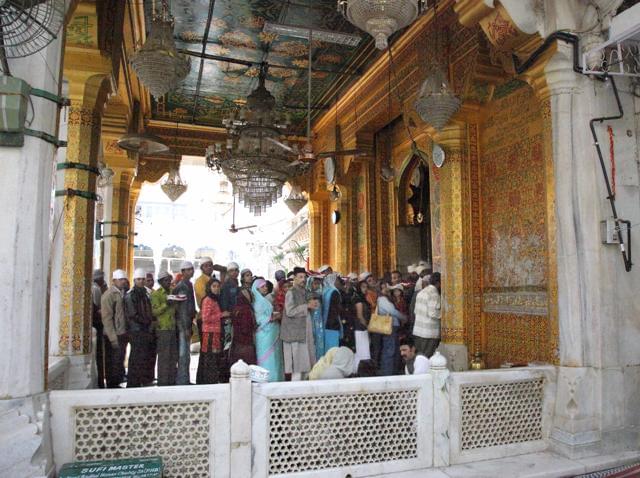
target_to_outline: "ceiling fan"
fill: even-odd
[[[232,223],[229,229],[229,232],[233,233],[237,233],[241,230],[249,229],[257,227],[257,225],[253,225],[240,227],[236,227],[235,222],[235,213],[236,199],[234,194],[233,199],[233,206]]]

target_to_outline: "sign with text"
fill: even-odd
[[[162,478],[162,457],[145,457],[143,458],[137,458],[117,460],[105,460],[69,463],[62,466],[59,474],[59,478]]]

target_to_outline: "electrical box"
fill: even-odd
[[[614,218],[609,218],[601,222],[601,239],[603,244],[619,244],[619,240],[618,235],[616,229],[616,222]]]
[[[24,129],[26,116],[29,103],[29,97],[31,88],[27,82],[18,78],[6,76],[0,76],[0,132],[7,133],[21,133]]]

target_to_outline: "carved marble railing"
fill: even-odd
[[[50,395],[54,455],[57,466],[72,461],[161,455],[166,467],[165,476],[214,477],[322,477],[366,476],[443,466],[542,451],[547,447],[555,394],[555,367],[547,366],[513,369],[450,373],[445,367],[433,368],[427,375],[261,384],[251,384],[246,364],[238,363],[232,367],[232,385],[149,388],[128,390],[51,391]]]
[[[54,459],[58,468],[65,463],[76,461],[103,460],[162,455],[165,468],[164,477],[188,476],[193,477],[229,477],[230,433],[230,394],[228,385],[169,387],[129,389],[50,391],[51,417]]]

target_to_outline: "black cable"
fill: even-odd
[[[621,230],[619,226],[619,222],[627,223],[629,240],[630,240],[630,231],[628,221],[619,220],[615,203],[615,196],[612,190],[609,178],[595,128],[595,123],[601,124],[605,121],[617,120],[623,118],[624,112],[620,99],[617,87],[614,78],[605,74],[605,80],[610,79],[619,113],[617,115],[599,117],[591,119],[589,123],[591,132],[593,137],[608,194],[607,198],[609,201],[613,216],[621,252],[625,266],[625,269],[628,273],[632,268],[630,243],[628,254],[625,245]]]

